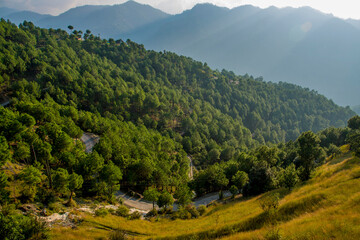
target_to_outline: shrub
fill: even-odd
[[[186,211],[188,211],[191,215],[192,218],[198,218],[200,215],[195,206],[191,205],[187,205],[186,207]]]
[[[229,190],[232,195],[232,198],[235,198],[235,195],[239,192],[238,188],[234,185],[232,185]]]
[[[266,233],[265,238],[267,240],[281,240],[282,238],[282,236],[279,228],[275,228],[273,229],[272,229]]]
[[[122,240],[129,239],[126,237],[126,233],[123,231],[118,229],[113,231],[112,231],[109,236],[109,240]]]
[[[131,215],[130,213],[129,219],[132,220],[140,219],[142,215],[140,212],[136,211],[134,211]]]
[[[147,213],[146,216],[147,217],[154,217],[158,215],[158,213],[156,209],[153,209]]]
[[[129,209],[124,205],[120,205],[116,211],[116,213],[118,216],[127,217],[129,214]]]
[[[121,197],[120,197],[117,199],[119,204],[123,205],[124,201],[125,200]]]
[[[116,214],[116,210],[112,208],[108,209],[108,212],[113,215],[114,215]]]
[[[191,213],[188,212],[185,207],[181,206],[180,207],[176,213],[174,217],[176,218],[185,219],[190,219],[191,217]]]
[[[37,240],[49,239],[49,230],[44,222],[39,221],[37,218],[22,215],[18,214],[4,215],[3,212],[0,212],[0,239],[39,239]]]
[[[277,210],[279,205],[279,199],[280,201],[279,193],[275,193],[262,197],[264,198],[260,199],[260,205],[264,212],[270,212],[272,210]]]
[[[109,211],[107,209],[103,208],[100,208],[95,211],[95,215],[98,216],[104,217],[104,216],[108,215]]]
[[[207,209],[205,205],[200,205],[199,207],[198,205],[197,211],[199,212],[200,216],[204,215],[205,211],[206,213],[206,209]]]

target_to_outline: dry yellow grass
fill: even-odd
[[[259,200],[262,196],[237,201],[211,208],[204,216],[197,219],[187,220],[178,220],[162,219],[153,222],[142,220],[127,220],[121,217],[109,215],[103,218],[87,215],[77,229],[63,228],[59,227],[52,230],[54,239],[105,239],[111,230],[117,228],[129,232],[136,239],[141,239],[169,237],[192,234],[197,234],[201,232],[225,232],[222,230],[232,229],[224,239],[267,239],[269,233],[279,229],[280,235],[285,239],[360,239],[360,160],[345,152],[342,156],[329,161],[318,169],[311,180],[297,187],[290,192],[284,189],[275,190],[282,196],[275,226],[261,221],[262,211],[259,205]]]

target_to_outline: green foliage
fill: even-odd
[[[273,144],[297,138],[300,132],[309,130],[316,131],[343,122],[354,114],[347,108],[340,108],[317,93],[294,85],[283,83],[275,84],[256,80],[247,75],[239,76],[227,71],[213,71],[205,64],[168,52],[146,51],[143,46],[130,41],[103,40],[87,31],[82,42],[75,37],[82,34],[76,30],[71,35],[60,29],[41,29],[26,21],[18,27],[1,19],[0,24],[0,81],[2,92],[13,100],[7,108],[0,107],[0,165],[8,161],[24,162],[27,166],[20,178],[24,184],[23,197],[33,201],[38,192],[42,191],[38,200],[47,201],[54,190],[63,195],[70,194],[69,204],[76,191],[84,197],[94,197],[114,202],[114,194],[120,187],[120,179],[136,191],[142,192],[150,186],[160,189],[177,189],[175,195],[180,204],[186,205],[191,197],[187,186],[189,165],[187,155],[191,154],[194,163],[200,170],[190,185],[198,196],[210,192],[222,190],[234,185],[248,193],[257,194],[278,186],[278,173],[293,162],[298,148],[300,160],[296,165],[303,173],[303,180],[315,165],[320,164],[321,150],[316,147],[307,151],[300,140],[275,148]],[[342,145],[348,130],[329,129],[320,133],[321,146],[329,149],[330,144]],[[99,135],[100,141],[91,153],[86,153],[79,139],[84,131]],[[355,138],[352,142],[353,148],[357,150]],[[356,126],[354,118],[349,125]],[[264,143],[271,147],[259,146]]]
[[[294,164],[290,164],[286,169],[285,168],[280,177],[280,179],[281,185],[288,188],[289,190],[294,187],[299,180],[297,171]]]
[[[184,206],[180,206],[177,212],[176,212],[174,217],[176,218],[185,219],[191,219],[191,213],[187,211],[186,207]]]
[[[164,190],[159,196],[157,200],[157,204],[160,208],[164,207],[165,208],[168,206],[172,205],[174,202],[174,200],[171,194],[168,192]]]
[[[233,184],[241,191],[245,185],[249,182],[249,178],[247,173],[242,171],[237,171],[237,172],[234,176],[233,174],[232,180]]]
[[[177,189],[174,195],[174,196],[177,200],[177,202],[178,204],[183,206],[186,205],[190,203],[192,198],[192,193],[190,189],[187,185],[183,184],[180,184],[180,185]]]
[[[69,190],[69,175],[67,170],[66,169],[58,168],[54,173],[52,177],[54,190],[61,194],[64,194],[68,192]]]
[[[0,202],[1,204],[7,201],[8,201],[9,197],[9,191],[4,188],[8,186],[8,178],[6,174],[4,172],[0,171]]]
[[[128,239],[125,232],[122,230],[117,229],[117,230],[112,231],[109,235],[109,238],[107,239],[112,240],[124,240]]]
[[[42,222],[36,218],[22,215],[15,214],[11,214],[7,215],[0,211],[0,240],[8,240],[37,239],[42,240],[50,238],[49,234],[49,230],[44,222]]]
[[[359,129],[360,129],[360,116],[356,115],[358,116],[355,116],[349,119],[348,122],[348,127],[354,130]]]
[[[274,169],[270,167],[268,163],[265,161],[256,161],[253,165],[253,166],[250,170],[248,175],[249,177],[249,183],[244,187],[243,192],[244,195],[256,195],[273,189],[276,187],[275,176],[276,178],[276,173]]]
[[[232,195],[232,198],[236,197],[235,196],[239,191],[240,190],[236,187],[238,186],[232,185],[229,190]]]
[[[360,130],[353,130],[348,134],[346,142],[347,141],[350,145],[350,149],[355,153],[355,155],[359,157],[360,155]]]
[[[301,134],[297,140],[299,144],[299,147],[298,152],[299,158],[298,167],[302,167],[299,177],[303,180],[308,180],[310,177],[311,172],[312,172],[316,165],[316,161],[319,159],[322,153],[322,150],[319,144],[320,143],[320,139],[313,132],[309,131]]]
[[[129,219],[132,220],[136,220],[141,218],[142,216],[142,214],[140,213],[141,212],[135,211],[129,215]]]
[[[275,211],[278,209],[279,205],[280,197],[278,193],[270,193],[272,194],[268,194],[261,198],[259,203],[264,212],[268,212]]]
[[[283,239],[281,232],[279,228],[273,228],[271,229],[266,233],[265,238],[267,240],[279,240]]]
[[[7,161],[11,159],[11,157],[9,147],[5,137],[1,136],[0,137],[0,167]]]
[[[199,172],[191,183],[192,188],[194,189],[198,197],[199,196],[200,196],[207,193],[216,191],[221,190],[221,189],[226,187],[229,182],[229,181],[226,177],[224,170],[219,164],[216,164],[211,166],[205,170]]]
[[[104,217],[109,214],[109,213],[108,209],[104,208],[100,208],[95,211],[95,215],[100,217]]]
[[[125,205],[121,205],[117,208],[116,213],[118,216],[127,217],[129,215],[129,211],[128,207],[125,206]]]
[[[199,212],[200,216],[204,215],[206,211],[206,209],[207,209],[205,205],[201,205],[197,207],[197,211]]]
[[[153,202],[153,209],[155,209],[155,202],[157,202],[159,198],[160,193],[156,190],[158,189],[152,188],[151,187],[146,190],[145,190],[143,194],[145,199],[149,201]]]
[[[22,196],[26,199],[32,201],[33,201],[37,193],[39,185],[42,181],[42,174],[40,170],[33,166],[29,166],[24,169],[20,175],[20,179],[23,181],[23,185]]]

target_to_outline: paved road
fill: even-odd
[[[132,197],[121,191],[118,191],[116,195],[122,198],[124,202],[122,203],[127,206],[131,208],[133,208],[144,211],[149,211],[153,208],[152,202],[147,201],[141,198],[138,198]],[[201,197],[194,200],[193,204],[197,207],[201,205],[206,205],[212,202],[213,201],[218,200],[219,196],[219,192],[214,192],[216,193],[211,193]],[[229,191],[225,191],[224,193],[224,197],[228,197],[232,195]],[[174,210],[177,210],[178,206],[177,204],[174,204],[173,207]],[[158,207],[155,203],[155,207],[158,208]]]
[[[1,103],[1,106],[5,107],[6,106],[11,103],[9,102],[11,101],[8,101]]]
[[[86,153],[91,153],[94,146],[99,142],[100,138],[100,137],[94,134],[90,133],[86,133],[84,132],[81,138],[81,140],[84,144],[86,149],[85,150]]]
[[[123,201],[124,205],[125,205],[131,208],[135,208],[144,211],[150,211],[153,207],[153,206],[152,202],[147,201],[141,198],[138,198],[132,197],[121,191],[118,191],[116,195],[122,198],[124,202]],[[158,208],[157,204],[156,207]]]
[[[193,168],[195,168],[193,164],[192,159],[190,155],[187,156],[190,162],[189,164],[190,168],[189,175],[190,180],[192,180],[194,175],[193,172]]]

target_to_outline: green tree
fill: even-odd
[[[184,206],[190,203],[191,201],[192,196],[190,188],[185,184],[181,184],[177,189],[174,195],[174,196],[177,200],[177,202],[180,206]]]
[[[67,170],[62,168],[59,168],[55,171],[54,172],[52,177],[53,179],[53,186],[54,190],[63,195],[63,194],[67,194],[69,190],[69,174]]]
[[[4,136],[0,136],[0,167],[6,163],[6,161],[10,160],[11,158],[11,156],[8,144],[6,138]]]
[[[153,211],[155,208],[155,202],[157,202],[160,194],[157,190],[157,189],[151,187],[146,190],[145,190],[143,194],[145,199],[152,202],[153,204]]]
[[[299,180],[297,171],[294,164],[290,164],[282,173],[280,177],[281,185],[288,188],[290,190],[294,187]]]
[[[355,156],[360,157],[360,130],[352,130],[347,136],[346,142],[350,144],[350,149],[354,152]]]
[[[235,198],[235,196],[239,191],[240,190],[236,187],[238,186],[232,185],[229,190],[232,195],[232,198]]]
[[[302,170],[300,174],[300,178],[303,180],[308,180],[310,177],[311,172],[312,172],[316,165],[316,160],[320,157],[322,153],[321,148],[319,144],[320,140],[317,135],[310,131],[301,134],[297,140],[299,144],[298,152],[299,158],[299,167],[302,167]]]
[[[3,203],[7,201],[9,196],[9,191],[5,189],[7,187],[8,183],[8,179],[7,175],[3,172],[1,170],[0,175],[0,203]]]
[[[238,171],[233,177],[232,175],[232,181],[235,186],[241,191],[242,191],[243,187],[249,182],[249,178],[247,173],[242,171]]]
[[[42,174],[40,170],[33,166],[29,166],[24,169],[20,175],[20,179],[23,180],[23,186],[22,195],[27,199],[31,201],[33,201],[37,193],[38,188],[40,184],[42,181]]]
[[[356,115],[358,116],[355,116],[349,119],[348,122],[348,127],[354,130],[356,129],[360,129],[360,116]]]
[[[171,194],[168,192],[164,190],[159,196],[157,201],[157,205],[161,208],[162,207],[166,208],[168,206],[172,205],[174,202],[174,200]]]
[[[122,178],[122,173],[119,167],[118,167],[111,161],[110,161],[102,169],[100,178],[105,182],[105,185],[102,185],[102,189],[100,191],[104,193],[108,199],[110,201],[113,197],[114,192],[120,190],[120,181]]]
[[[82,176],[75,173],[72,173],[69,177],[68,182],[69,180],[69,184],[68,187],[70,191],[70,194],[68,204],[71,205],[73,201],[74,192],[78,189],[81,189],[83,183],[83,179]]]

